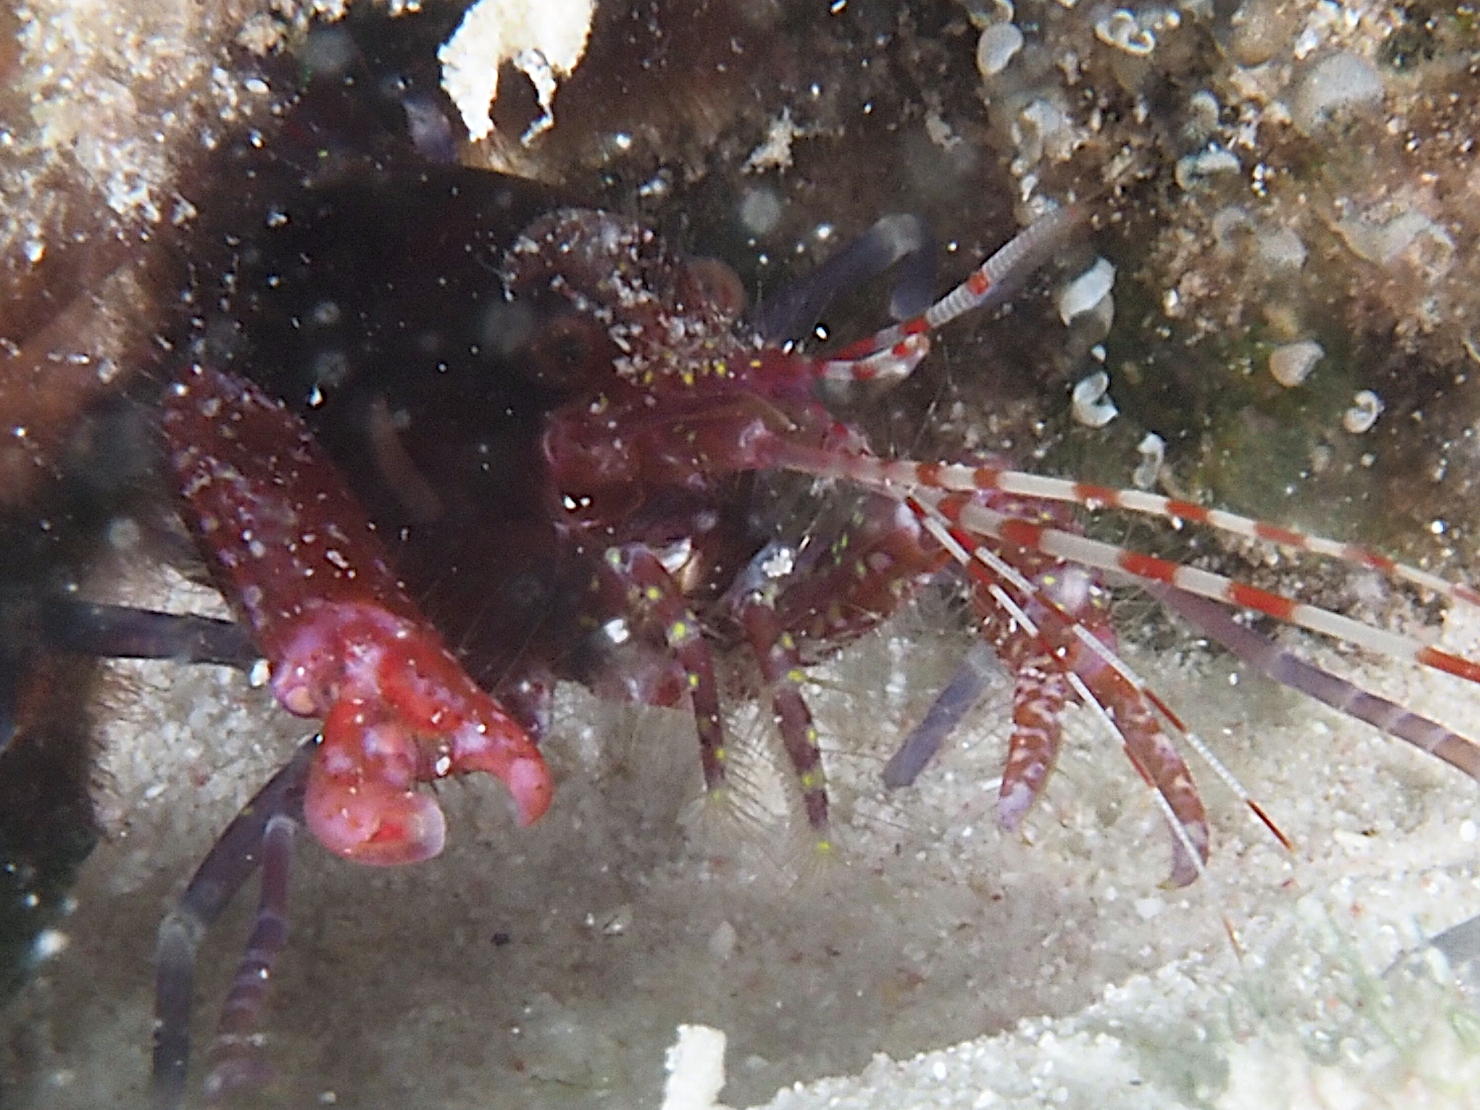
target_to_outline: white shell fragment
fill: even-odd
[[[1190,191],[1204,180],[1218,174],[1241,172],[1242,167],[1238,158],[1228,150],[1213,145],[1197,153],[1184,156],[1177,161],[1173,175],[1179,187]]]
[[[1419,211],[1407,211],[1388,219],[1360,217],[1339,221],[1335,227],[1352,251],[1366,260],[1389,267],[1400,260],[1406,260],[1433,278],[1440,277],[1450,269],[1458,246],[1450,233]]]
[[[992,77],[1000,74],[1023,47],[1024,35],[1013,23],[999,23],[988,27],[982,32],[977,45],[976,63],[982,77]]]
[[[1305,262],[1307,255],[1306,247],[1297,233],[1291,228],[1275,228],[1257,233],[1254,243],[1260,259],[1271,267],[1289,269],[1299,269]]]
[[[1354,395],[1352,407],[1344,414],[1342,423],[1345,430],[1352,434],[1361,434],[1371,429],[1374,425],[1385,407],[1381,398],[1372,390],[1363,390]]]
[[[1384,92],[1383,82],[1374,64],[1360,55],[1341,51],[1323,58],[1308,70],[1296,88],[1291,107],[1291,119],[1296,128],[1309,137],[1324,127],[1335,117],[1373,106],[1380,102]]]
[[[1071,413],[1076,422],[1088,427],[1097,429],[1105,426],[1118,415],[1118,409],[1113,400],[1108,396],[1109,374],[1102,370],[1093,373],[1077,382],[1071,393]]]
[[[1219,101],[1213,93],[1207,90],[1201,90],[1190,97],[1187,104],[1187,126],[1202,139],[1210,137],[1217,128],[1220,109]]]
[[[1070,157],[1076,145],[1076,132],[1065,105],[1056,98],[1037,97],[1020,111],[1013,125],[1013,138],[1022,156],[1029,162],[1035,162],[1046,156],[1053,161],[1063,161]]]
[[[493,127],[489,109],[498,94],[499,66],[508,61],[532,80],[543,114],[520,139],[525,143],[553,125],[552,105],[558,82],[572,73],[585,53],[594,11],[594,0],[481,0],[467,12],[458,28],[437,53],[442,69],[442,87],[457,107],[472,140],[485,139]]]
[[[1136,447],[1142,459],[1132,474],[1132,483],[1136,488],[1149,490],[1155,488],[1165,457],[1165,440],[1155,432],[1148,432]]]
[[[1268,365],[1271,376],[1283,387],[1292,388],[1304,382],[1316,364],[1325,354],[1324,347],[1310,339],[1282,345],[1269,354]]]
[[[1066,326],[1080,315],[1093,311],[1110,296],[1114,281],[1115,267],[1103,257],[1097,257],[1093,265],[1062,288],[1057,299],[1057,305],[1062,320]]]
[[[1012,0],[959,0],[973,26],[980,30],[996,24],[1013,22],[1015,15],[1015,6]]]
[[[1230,205],[1222,208],[1213,215],[1210,228],[1219,253],[1227,255],[1239,255],[1244,249],[1247,238],[1252,232],[1254,225],[1249,213],[1242,206]]]
[[[1096,36],[1101,42],[1136,56],[1148,56],[1155,49],[1156,39],[1151,30],[1142,27],[1132,13],[1125,9],[1117,9],[1108,16],[1098,21],[1094,28]]]

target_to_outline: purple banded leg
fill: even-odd
[[[774,607],[780,583],[769,577],[764,569],[777,551],[774,543],[758,553],[745,573],[736,580],[737,590],[731,605],[771,695],[772,711],[786,751],[801,786],[809,826],[820,836],[820,846],[827,848],[828,802],[825,777],[814,719],[799,688],[806,677],[796,644]]]
[[[1480,782],[1480,745],[1444,726],[1363,689],[1278,647],[1273,641],[1237,622],[1225,608],[1204,598],[1159,583],[1139,583],[1148,594],[1179,614],[1250,666],[1279,682],[1445,761]]]
[[[992,649],[985,642],[976,642],[971,647],[951,681],[936,698],[923,719],[909,734],[884,768],[883,781],[887,787],[896,788],[911,785],[940,749],[946,737],[950,735],[986,692],[991,676],[1001,670]]]
[[[268,1085],[274,1077],[272,1068],[258,1051],[257,1033],[274,963],[286,944],[288,932],[288,905],[293,847],[298,821],[285,814],[275,814],[267,821],[260,850],[261,872],[259,902],[254,925],[224,1006],[211,1052],[212,1065],[204,1083],[208,1101],[235,1090]]]
[[[38,651],[111,658],[169,659],[187,663],[214,663],[249,670],[261,656],[244,628],[232,622],[190,615],[178,615],[119,606],[94,604],[56,596],[39,596],[31,590],[0,589],[0,754],[5,751],[19,727],[17,704],[24,681],[35,665]]]
[[[657,556],[643,544],[631,544],[608,548],[602,560],[601,581],[609,604],[632,621],[636,634],[662,643],[682,670],[696,724],[706,791],[712,794],[724,787],[726,756],[713,656],[698,621],[685,602],[681,591]]]
[[[272,870],[265,874],[259,918],[228,1004],[237,1003],[235,1010],[223,1018],[222,1029],[254,1023],[261,1004],[260,993],[250,1005],[238,989],[256,960],[267,971],[282,941],[271,919],[285,917],[288,858],[292,841],[283,830],[302,820],[303,795],[308,768],[318,745],[317,737],[301,745],[288,764],[275,774],[224,831],[190,881],[178,905],[161,923],[158,941],[153,1077],[154,1110],[177,1110],[182,1101],[189,1068],[189,1029],[192,1004],[195,953],[201,940],[259,864]]]
[[[65,598],[50,598],[39,603],[38,623],[42,639],[54,650],[113,658],[168,659],[184,663],[220,664],[248,671],[262,656],[253,643],[248,630],[235,622],[187,614],[181,615],[122,606],[87,603]]]

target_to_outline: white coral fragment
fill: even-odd
[[[543,115],[532,123],[520,140],[526,144],[553,125],[553,101],[559,80],[570,76],[585,54],[594,12],[594,0],[481,0],[467,12],[457,30],[440,49],[437,56],[442,68],[442,86],[456,106],[473,141],[484,139],[494,129],[489,110],[498,93],[500,65],[509,61],[533,82]]]
[[[678,1028],[678,1040],[666,1051],[665,1066],[669,1074],[664,1089],[662,1110],[721,1110],[716,1099],[725,1082],[724,1063],[726,1036],[722,1031],[707,1026],[680,1024]]]
[[[781,114],[769,124],[765,140],[753,150],[742,166],[742,172],[755,173],[770,169],[789,169],[793,162],[792,147],[796,138],[801,137],[801,133],[792,119],[789,108],[783,108]]]

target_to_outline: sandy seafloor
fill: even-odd
[[[1382,976],[1399,954],[1480,911],[1475,784],[1440,764],[1260,680],[1232,680],[1231,665],[1196,650],[1129,654],[1259,797],[1298,848],[1289,856],[1205,770],[1201,775],[1216,827],[1210,874],[1188,890],[1164,890],[1168,840],[1146,791],[1114,748],[1081,721],[1047,793],[1018,837],[998,832],[990,809],[1003,755],[1004,686],[999,688],[914,788],[887,794],[879,784],[880,764],[949,673],[963,641],[934,631],[941,608],[926,605],[819,671],[812,697],[829,750],[839,848],[825,867],[797,848],[784,818],[758,818],[747,830],[696,803],[698,776],[690,720],[681,713],[613,707],[568,689],[548,752],[560,783],[555,806],[535,829],[515,829],[496,783],[444,787],[451,843],[439,861],[390,872],[346,865],[303,840],[294,885],[293,933],[267,1020],[279,1084],[245,1105],[433,1108],[658,1106],[665,1051],[681,1022],[709,1025],[727,1034],[725,1104],[779,1106],[1397,1106],[1474,1104],[1480,1021],[1437,957],[1417,976]],[[113,834],[86,863],[57,953],[3,1016],[0,1063],[13,1107],[125,1107],[146,1104],[154,928],[216,832],[303,732],[231,672],[134,663],[115,686],[103,770]],[[1474,693],[1441,676],[1404,675],[1381,663],[1363,669],[1409,703],[1478,730]],[[244,934],[248,897],[202,949],[197,1038],[205,1037]],[[752,759],[756,811],[788,811],[771,756]],[[1449,629],[1456,644],[1480,635],[1473,614]],[[837,1074],[811,1091],[777,1090]]]

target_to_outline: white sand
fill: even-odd
[[[549,752],[561,784],[551,814],[533,830],[514,829],[496,783],[446,788],[450,850],[431,864],[388,872],[343,865],[305,840],[295,881],[294,930],[268,1020],[269,1052],[283,1079],[262,1105],[466,1107],[657,1106],[666,1051],[680,1023],[705,1024],[728,1034],[726,1104],[743,1106],[820,1075],[862,1073],[777,1097],[772,1106],[1251,1105],[1385,1105],[1310,1091],[1397,1089],[1473,1066],[1474,1020],[1449,989],[1376,978],[1405,948],[1480,911],[1473,783],[1426,758],[1261,682],[1231,684],[1225,663],[1133,656],[1260,798],[1299,848],[1292,859],[1204,772],[1216,844],[1208,878],[1185,890],[1165,890],[1167,838],[1145,790],[1113,749],[1083,723],[1020,839],[995,829],[990,802],[1002,759],[1000,692],[913,788],[889,794],[877,785],[880,764],[947,675],[961,641],[921,629],[937,620],[912,613],[820,673],[813,700],[829,743],[839,847],[831,866],[813,866],[781,820],[744,830],[694,806],[698,774],[690,723],[683,714],[608,706],[569,689]],[[134,705],[117,707],[106,759],[119,834],[87,863],[66,943],[4,1017],[4,1074],[25,1079],[17,1107],[123,1106],[142,1096],[148,1064],[154,926],[213,836],[303,730],[226,672],[131,664]],[[247,898],[203,950],[197,1038],[205,1037],[243,934]],[[1473,696],[1442,677],[1405,677],[1406,697],[1462,723]],[[990,1038],[896,1066],[876,1054],[902,1058],[982,1036]],[[785,782],[767,756],[749,762],[758,780]],[[1412,1052],[1404,1038],[1423,1032],[1432,1043]],[[742,737],[753,710],[730,722]]]

